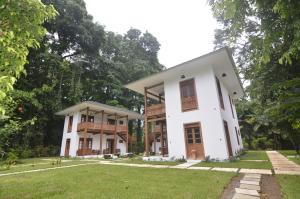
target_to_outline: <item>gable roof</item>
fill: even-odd
[[[209,53],[188,61],[167,69],[155,74],[142,78],[138,80],[124,86],[129,89],[137,92],[144,95],[144,88],[163,82],[166,79],[171,78],[175,76],[179,76],[184,75],[185,71],[196,69],[200,67],[212,67],[214,71],[216,76],[224,83],[230,94],[233,99],[241,98],[244,94],[244,92],[241,81],[237,73],[237,70],[230,51],[228,47],[225,47]],[[226,73],[226,77],[222,77],[222,73]]]
[[[119,115],[124,115],[124,116],[128,115],[128,119],[143,119],[143,116],[140,114],[136,112],[123,108],[112,106],[108,105],[93,101],[85,101],[83,102],[82,102],[67,108],[55,113],[57,115],[67,115],[76,112],[81,111],[87,108],[88,106],[91,110],[98,111],[103,111],[106,113],[115,114],[115,113]]]

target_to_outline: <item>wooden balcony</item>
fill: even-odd
[[[102,127],[104,132],[106,133],[109,132],[114,132],[116,127],[116,132],[126,132],[127,130],[127,126],[125,125],[117,125],[117,126],[104,123],[103,122],[103,126],[101,123],[87,122],[82,122],[77,125],[77,131],[84,131],[86,127],[88,132],[96,133],[100,133]]]
[[[163,117],[165,116],[165,104],[157,104],[153,105],[147,106],[147,116],[148,118]]]
[[[186,111],[196,109],[198,108],[197,98],[195,97],[190,97],[186,98],[183,98],[181,99],[182,103],[182,111]]]
[[[161,133],[161,129],[160,125],[155,125],[152,131],[153,132],[157,133]],[[164,124],[163,129],[164,133],[166,131],[166,127]]]

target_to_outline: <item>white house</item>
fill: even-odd
[[[145,149],[146,155],[153,154],[160,154],[170,158],[203,159],[208,155],[212,158],[225,159],[235,155],[237,151],[243,148],[237,116],[234,104],[235,100],[242,97],[244,93],[238,74],[237,76],[235,65],[230,52],[228,48],[223,48],[218,50],[167,69],[159,73],[149,76],[128,84],[124,86],[145,96]]]
[[[128,121],[132,119],[142,119],[142,115],[132,111],[123,108],[115,107],[91,101],[85,101],[56,113],[56,114],[65,116],[64,126],[60,156],[69,156],[73,157],[78,156],[96,156],[106,154],[124,154],[128,152],[128,144],[134,142],[136,139],[128,134]]]

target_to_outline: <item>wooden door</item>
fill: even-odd
[[[186,147],[186,151],[187,159],[191,159],[198,160],[204,159],[204,149],[202,135],[201,128],[201,124],[199,123],[193,123],[191,124],[185,124],[184,127],[185,135]]]
[[[233,156],[231,143],[229,131],[227,122],[225,120],[223,121],[224,123],[224,127],[225,131],[226,141],[227,145],[228,153],[230,157]]]
[[[114,139],[107,139],[107,149],[108,149],[110,154],[113,154],[114,152]]]
[[[66,142],[65,148],[65,152],[64,156],[67,156],[65,157],[69,156],[70,144],[70,139],[67,139]]]

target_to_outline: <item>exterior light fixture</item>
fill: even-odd
[[[183,73],[181,76],[181,79],[184,79],[185,77],[185,75]]]
[[[224,74],[223,72],[222,77],[226,77],[227,76],[225,72]]]

